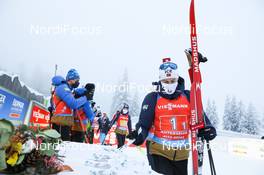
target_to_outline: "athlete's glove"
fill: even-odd
[[[133,144],[137,146],[142,145],[144,143],[146,136],[145,138],[141,132],[136,138],[136,140],[131,144]]]
[[[216,129],[212,126],[206,126],[206,127],[199,130],[198,133],[198,137],[202,137],[201,138],[209,141],[214,139],[215,138],[217,134],[216,133]]]
[[[138,137],[138,132],[135,130],[131,132],[125,137],[131,140],[136,139],[137,135]]]
[[[188,49],[187,49],[184,51],[187,57],[190,67],[192,66],[192,49],[190,48]],[[208,59],[202,55],[202,54],[198,52],[198,59],[199,63],[202,62],[203,62],[203,63],[208,61]]]
[[[132,135],[135,139],[135,140],[132,144],[136,145],[137,146],[142,145],[144,142],[148,134],[148,131],[144,129],[143,129],[140,127],[136,126],[136,129]]]

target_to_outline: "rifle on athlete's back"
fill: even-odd
[[[108,127],[105,138],[104,139],[101,144],[104,145],[105,140],[109,132],[114,124],[118,119],[118,118],[120,115],[120,111],[118,110],[114,115]]]

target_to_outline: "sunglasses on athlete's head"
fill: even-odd
[[[168,63],[163,63],[162,66],[161,64],[159,69],[164,70],[166,70],[168,68],[172,68],[170,69],[176,70],[177,68],[177,64],[170,62],[166,62]]]

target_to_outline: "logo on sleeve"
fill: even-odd
[[[149,105],[143,105],[142,110],[144,111],[148,110]]]
[[[71,90],[67,87],[65,87],[64,90],[67,91],[71,92]]]

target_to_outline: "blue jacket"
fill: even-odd
[[[52,79],[52,85],[56,86],[55,87],[55,93],[61,100],[65,102],[68,106],[69,107],[74,110],[79,108],[84,105],[87,101],[87,98],[84,96],[81,97],[77,99],[75,99],[73,94],[72,93],[73,88],[69,86],[64,78],[60,76],[54,76]]]

